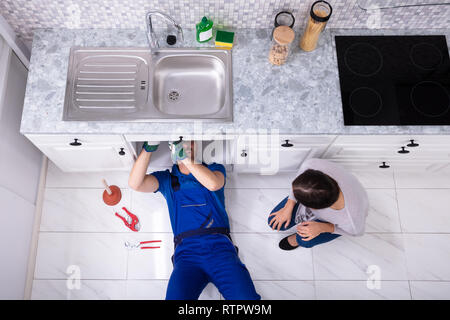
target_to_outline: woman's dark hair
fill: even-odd
[[[298,176],[292,183],[293,192],[296,200],[305,206],[314,209],[323,209],[332,206],[338,199],[340,192],[339,186],[335,180],[329,176],[318,170],[308,169]]]

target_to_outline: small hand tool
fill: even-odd
[[[151,243],[158,243],[163,242],[160,240],[153,240],[149,241],[144,241],[137,243],[134,244],[127,241],[124,242],[126,248],[131,249],[137,248],[144,249],[153,249],[160,248],[160,246],[147,246],[143,247],[140,245]]]
[[[115,215],[121,219],[124,223],[126,227],[135,232],[136,232],[140,230],[140,225],[138,217],[130,212],[124,207],[121,208],[126,212],[128,216],[126,217],[124,217],[120,215],[116,212]]]

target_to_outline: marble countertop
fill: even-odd
[[[287,63],[282,66],[272,66],[268,61],[271,29],[239,29],[236,33],[233,51],[233,68],[234,120],[230,123],[201,123],[201,129],[209,134],[235,133],[240,134],[276,129],[281,134],[450,134],[450,126],[344,126],[334,39],[334,35],[360,35],[445,34],[450,45],[450,29],[406,30],[330,29],[323,31],[316,50],[308,53],[298,49],[298,33]],[[189,134],[198,133],[199,124],[191,122],[182,123],[75,121],[62,121],[69,53],[71,46],[92,46],[147,47],[146,33],[142,30],[107,29],[81,30],[55,29],[38,29],[35,34],[32,46],[32,53],[22,117],[21,132],[25,134],[66,134],[70,133],[115,134],[171,134],[178,133]],[[194,30],[185,30],[185,46],[196,46]]]

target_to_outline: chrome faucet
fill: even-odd
[[[179,35],[181,35],[181,41],[184,41],[184,37],[182,28],[181,27],[178,23],[176,23],[174,19],[165,13],[158,10],[151,10],[146,13],[147,36],[150,48],[153,52],[153,49],[158,48],[159,48],[159,44],[152,26],[152,16],[158,16],[163,18],[168,22],[174,25],[174,26],[177,30]]]

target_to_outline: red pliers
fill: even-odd
[[[159,246],[142,246],[143,244],[156,243],[160,243],[163,241],[161,240],[152,240],[150,241],[144,241],[137,243],[131,243],[127,241],[125,241],[125,247],[129,249],[139,248],[142,249],[156,249],[161,247]]]
[[[138,217],[130,212],[124,207],[121,208],[126,212],[128,216],[126,218],[120,215],[116,212],[115,215],[116,216],[120,218],[124,223],[126,227],[135,232],[136,232],[140,230],[140,225]]]
[[[151,241],[146,241],[140,242],[140,245],[144,244],[153,243],[163,242],[160,240],[153,240]],[[156,249],[161,247],[159,246],[148,246],[144,247],[140,247],[140,249]]]

